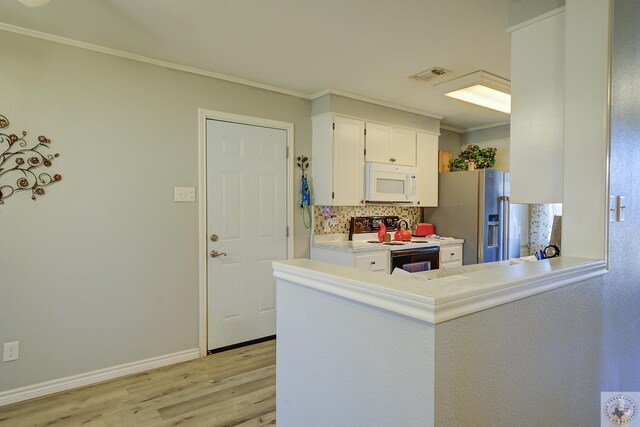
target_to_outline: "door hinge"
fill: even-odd
[[[332,193],[332,199],[336,198],[335,197],[335,193],[333,191]]]
[[[286,237],[289,237],[289,226],[286,226]]]
[[[335,121],[332,125],[332,129],[335,130]]]
[[[366,127],[364,130],[364,133],[365,137],[367,132],[366,131]]]
[[[286,147],[286,158],[290,158],[289,157],[290,152],[289,147]]]
[[[366,147],[364,150],[364,154],[366,157]]]

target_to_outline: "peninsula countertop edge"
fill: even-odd
[[[407,316],[433,324],[439,323],[517,300],[603,275],[608,272],[605,260],[571,257],[558,257],[552,259],[516,264],[501,268],[492,268],[428,280],[417,275],[383,275],[348,267],[304,259],[298,259],[273,262],[274,276],[278,279]]]

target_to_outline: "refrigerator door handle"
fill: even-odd
[[[505,239],[504,237],[503,252],[503,260],[508,260],[510,253],[510,200],[509,196],[504,196],[504,204],[505,210],[504,223],[503,221],[504,227],[504,233]]]
[[[501,242],[502,260],[504,261],[509,259],[509,248],[510,240],[509,236],[510,228],[509,221],[510,223],[510,200],[509,196],[502,196],[498,198],[502,205],[501,220],[501,228],[502,238]]]

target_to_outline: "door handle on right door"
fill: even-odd
[[[227,253],[221,252],[215,251],[217,250],[212,250],[210,254],[210,255],[212,258],[216,258],[220,256],[227,256]]]

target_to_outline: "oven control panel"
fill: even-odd
[[[362,217],[352,217],[350,221],[349,240],[352,240],[353,234],[377,233],[380,228],[380,223],[384,223],[388,231],[391,232],[396,230],[400,219],[398,216],[364,216]]]

